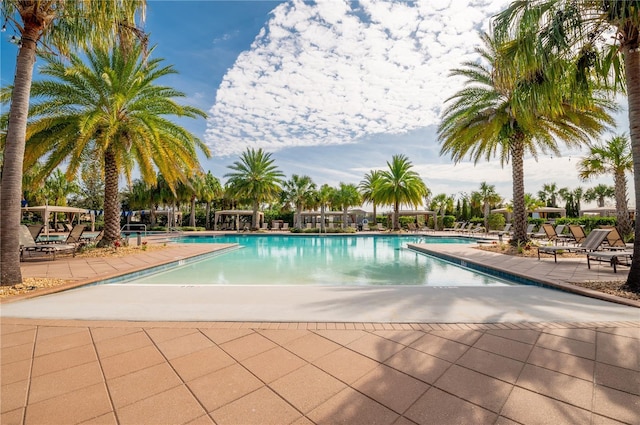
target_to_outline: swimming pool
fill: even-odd
[[[466,238],[432,238],[421,236],[370,236],[234,235],[210,237],[183,237],[176,241],[182,243],[238,243],[240,248],[215,256],[145,276],[141,276],[119,283],[145,285],[308,285],[359,286],[386,286],[390,285],[446,287],[457,286],[504,286],[514,284],[505,280],[457,266],[448,262],[410,250],[406,246],[411,243],[470,243]]]

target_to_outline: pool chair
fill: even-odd
[[[591,269],[591,261],[608,262],[613,268],[614,273],[617,273],[617,266],[619,265],[630,266],[633,259],[633,251],[629,250],[623,251],[601,251],[591,252],[587,253],[587,260],[588,268]]]
[[[558,251],[565,252],[588,252],[595,251],[601,248],[604,241],[609,231],[608,229],[593,229],[580,245],[576,246],[544,246],[538,247],[538,261],[541,253],[549,254],[554,256],[554,262],[557,262],[557,255]]]
[[[582,243],[586,238],[586,235],[582,226],[578,225],[568,225],[571,236],[573,239],[572,243],[578,244]]]
[[[526,234],[530,237],[531,237],[535,234],[534,230],[535,228],[535,224],[528,224],[527,228],[526,229]]]
[[[558,234],[555,228],[550,224],[542,224],[542,228],[548,240],[556,245],[560,242],[564,245],[569,239],[563,235]]]
[[[44,228],[44,225],[36,224],[35,225],[31,225],[27,226],[29,231],[31,234],[35,242],[37,240],[41,233]]]
[[[285,230],[289,230],[289,224],[288,222],[284,222],[282,225],[282,229],[283,231]]]
[[[27,226],[21,224],[19,233],[20,253],[20,259],[22,262],[25,253],[40,252],[51,255],[54,261],[57,253],[71,252],[75,258],[76,249],[76,245],[72,244],[37,244],[33,238]]]
[[[505,225],[505,227],[501,230],[492,230],[488,232],[491,235],[497,235],[501,236],[509,233],[512,226],[511,222]]]
[[[380,231],[385,231],[386,229],[383,225],[382,223],[377,223],[377,230]]]
[[[479,223],[474,227],[470,227],[468,231],[469,234],[485,232],[485,228]]]
[[[465,222],[456,230],[457,232],[462,233],[466,232],[470,227],[471,229],[472,223],[469,223]]]
[[[604,249],[617,250],[625,250],[632,247],[631,246],[627,246],[616,227],[610,226],[603,226],[599,228],[602,228],[610,230],[610,233],[608,234],[606,239],[607,245]]]
[[[443,231],[458,231],[463,224],[463,222],[455,222],[453,227],[447,228],[443,228]]]
[[[280,223],[278,222],[272,222],[271,229],[272,231],[276,231],[279,230],[280,226]]]

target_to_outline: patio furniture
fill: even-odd
[[[33,238],[27,226],[21,224],[19,232],[20,254],[20,260],[24,260],[24,253],[39,252],[52,255],[52,259],[55,260],[56,254],[64,252],[71,252],[75,258],[75,255],[77,247],[75,244],[37,244]]]
[[[569,225],[568,227],[575,244],[579,244],[582,242],[586,239],[586,235],[582,226],[578,225]]]
[[[633,259],[633,251],[599,251],[595,252],[591,252],[587,253],[587,260],[588,268],[591,269],[591,261],[596,261],[603,262],[601,261],[609,262],[612,267],[613,267],[614,273],[617,273],[617,265],[621,265],[630,266]]]
[[[568,246],[544,246],[538,247],[538,260],[540,260],[540,253],[553,254],[554,258],[554,262],[557,262],[557,251],[576,252],[584,252],[595,251],[599,249],[604,241],[609,231],[608,229],[593,229],[580,245],[572,247]]]
[[[39,224],[35,224],[33,225],[29,225],[27,226],[35,242],[38,238],[40,234],[44,228],[44,225]]]

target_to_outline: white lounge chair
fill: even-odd
[[[601,246],[610,230],[608,229],[593,229],[580,245],[572,247],[566,246],[544,246],[538,247],[538,259],[540,260],[540,253],[553,254],[555,263],[557,260],[557,251],[576,252],[589,252],[598,250]]]
[[[587,252],[587,260],[588,268],[591,269],[591,261],[602,261],[609,262],[612,267],[613,267],[614,273],[617,273],[617,265],[621,265],[630,266],[633,259],[633,251],[598,251],[594,252]]]
[[[37,244],[33,238],[27,226],[21,224],[19,233],[20,253],[20,259],[23,260],[25,251],[26,253],[34,252],[41,252],[52,255],[52,259],[55,260],[56,254],[64,252],[71,252],[75,258],[76,249],[80,244]]]

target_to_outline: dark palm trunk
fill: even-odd
[[[20,268],[19,229],[21,218],[22,181],[27,121],[36,45],[34,40],[38,39],[38,29],[31,26],[27,21],[22,36],[22,45],[19,50],[10,108],[1,180],[0,195],[0,209],[2,216],[0,223],[0,285],[9,286],[23,282]]]
[[[104,152],[105,182],[104,216],[105,226],[103,239],[100,241],[99,246],[110,246],[115,241],[120,238],[120,229],[118,193],[118,175],[115,155],[110,147]]]
[[[527,222],[527,215],[525,207],[524,194],[525,194],[524,185],[524,147],[521,138],[517,136],[512,140],[511,151],[512,169],[513,191],[513,225],[514,229],[511,243],[516,246],[528,242],[528,236],[526,232]]]
[[[632,224],[629,217],[627,193],[627,187],[626,178],[623,172],[616,172],[614,176],[616,206],[617,218],[617,226],[620,233],[625,237],[632,233]]]
[[[639,46],[636,40],[635,44],[628,45],[624,52],[624,61],[627,84],[628,111],[630,127],[630,137],[632,149],[634,168],[635,206],[635,228],[634,251],[632,265],[628,276],[627,283],[630,289],[636,292],[640,292],[640,221],[639,217],[640,211],[640,53],[638,50]],[[632,47],[635,51],[631,52]]]
[[[393,226],[394,230],[398,231],[399,229],[400,231],[399,218],[399,210],[400,206],[398,202],[396,201],[394,205],[394,209]]]
[[[259,204],[256,200],[253,204],[252,226],[252,230],[257,230],[258,228],[258,214]],[[239,230],[241,229],[236,229]]]
[[[208,231],[209,230],[211,229],[210,224],[210,218],[211,206],[211,202],[207,201],[206,204],[206,210],[205,227]]]
[[[196,210],[196,198],[197,197],[193,196],[191,198],[190,211],[191,209],[190,220],[190,225],[191,227],[195,227],[196,225],[195,208]]]

